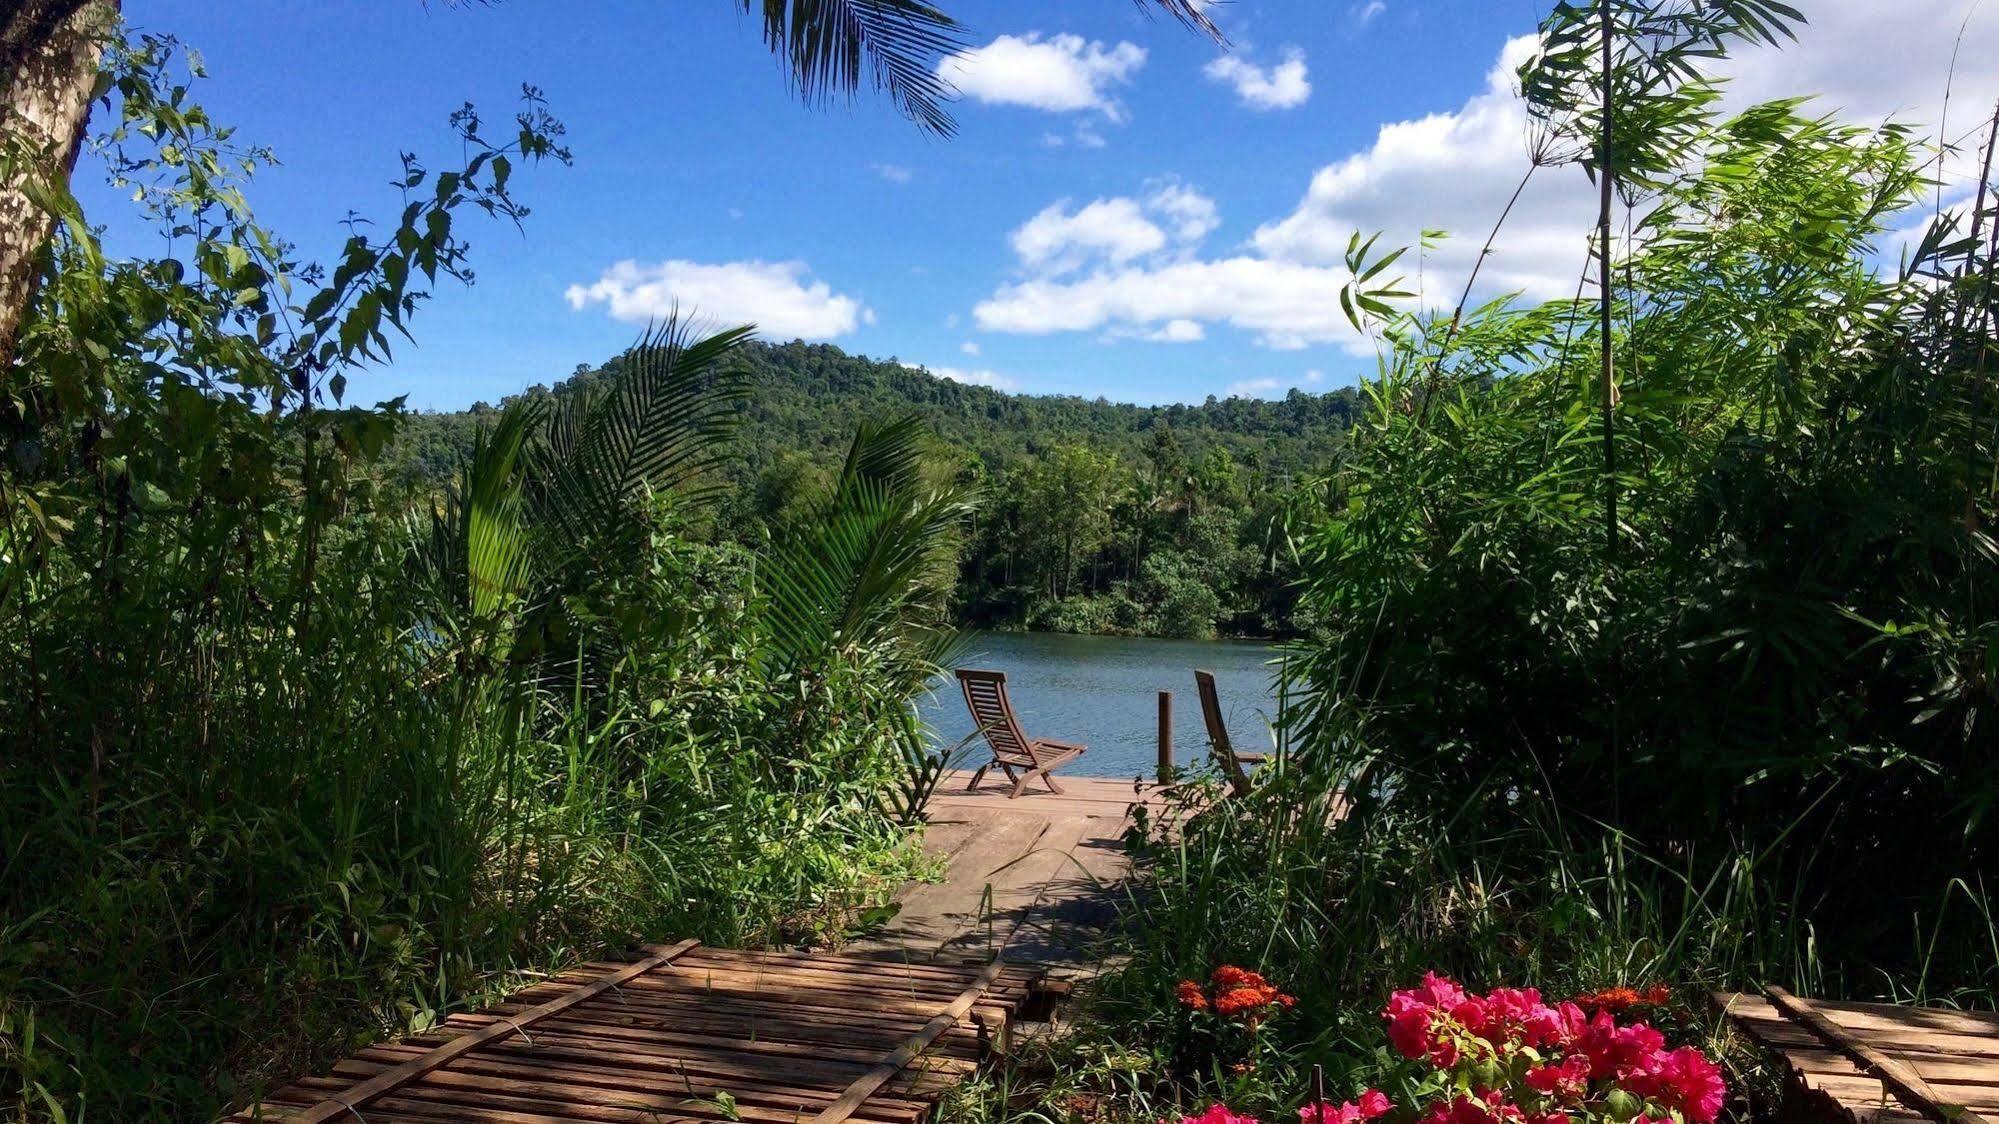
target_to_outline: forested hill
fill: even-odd
[[[1296,483],[1331,468],[1358,402],[1352,388],[1316,395],[1295,390],[1283,400],[1211,397],[1199,405],[1140,406],[1074,396],[1017,394],[948,380],[898,362],[848,354],[833,345],[749,343],[740,353],[754,389],[729,473],[734,485],[722,525],[748,539],[784,520],[803,497],[818,494],[862,422],[918,414],[933,428],[944,467],[983,497],[958,590],[961,615],[970,624],[1169,635],[1265,634],[1287,630],[1289,607],[1287,563],[1271,547],[1271,523]],[[407,422],[390,461],[409,480],[445,480],[471,447],[473,432],[498,408],[483,403],[461,412],[419,414]],[[567,380],[525,392],[542,395],[603,377],[603,368],[579,367]]]
[[[944,446],[976,453],[989,469],[1002,467],[1008,458],[1037,455],[1056,445],[1086,442],[1139,458],[1167,430],[1186,456],[1197,459],[1213,448],[1226,449],[1237,463],[1280,479],[1324,470],[1340,447],[1357,399],[1351,387],[1317,395],[1295,390],[1282,400],[1212,397],[1197,405],[1142,406],[1070,395],[1021,394],[952,381],[897,362],[849,354],[832,345],[793,342],[784,344],[749,343],[739,353],[755,378],[739,473],[751,479],[775,462],[780,450],[798,450],[828,463],[840,457],[860,421],[917,413],[931,424]],[[465,411],[420,413],[407,427],[393,459],[406,473],[439,480],[454,470],[480,418],[498,408],[482,402]],[[569,383],[600,378],[602,369],[581,366],[554,386],[536,385],[527,394],[549,393]]]

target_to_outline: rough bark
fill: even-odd
[[[37,283],[39,255],[53,228],[53,217],[19,190],[32,176],[48,181],[66,181],[75,161],[88,117],[104,36],[119,14],[119,0],[17,0],[0,20],[0,146],[8,158],[0,188],[0,372],[11,366],[22,322]]]

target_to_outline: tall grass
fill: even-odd
[[[464,268],[448,212],[470,206],[517,217],[499,161],[544,153],[558,128],[531,99],[515,145],[494,149],[460,116],[468,164],[434,189],[413,159],[406,227],[373,244],[357,234],[331,272],[293,262],[218,170],[255,162],[187,100],[167,43],[114,50],[111,142],[134,146],[116,165],[188,244],[161,261],[108,261],[83,222],[65,225],[0,401],[10,452],[0,465],[0,951],[0,1070],[12,1119],[200,1120],[386,1032],[426,1024],[511,982],[640,939],[691,937],[726,944],[833,942],[899,885],[919,856],[894,800],[924,750],[910,708],[948,634],[937,626],[962,503],[924,484],[913,427],[870,428],[807,526],[758,551],[706,540],[712,477],[742,395],[730,356],[747,329],[700,337],[673,324],[646,335],[604,383],[553,404],[523,400],[498,413],[451,489],[405,496],[383,482],[375,456],[396,433],[400,404],[343,405],[344,370],[378,355],[410,307],[409,276]]]

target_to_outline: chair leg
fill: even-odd
[[[1044,782],[1052,793],[1058,795],[1063,794],[1063,790],[1058,784],[1054,776],[1052,771],[1045,771],[1040,774]]]
[[[982,779],[991,767],[992,763],[988,762],[987,764],[981,766],[973,775],[967,787],[967,792],[976,792]]]
[[[1035,769],[1024,770],[1015,783],[1008,799],[1016,799],[1022,795],[1026,786],[1038,773]]]

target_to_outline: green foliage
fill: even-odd
[[[956,466],[950,482],[977,495],[952,611],[961,623],[986,627],[1187,636],[1291,633],[1294,571],[1280,516],[1297,498],[1298,483],[1337,458],[1358,399],[1352,389],[1317,395],[1295,391],[1281,401],[1233,398],[1190,405],[1143,407],[1069,397],[1020,395],[944,380],[894,362],[847,355],[828,345],[750,343],[736,351],[750,389],[738,437],[743,455],[718,473],[729,485],[717,527],[748,545],[759,544],[808,512],[801,498],[835,478],[851,435],[874,419],[914,415],[925,423],[934,460]],[[421,490],[447,478],[493,408],[481,405],[462,413],[414,415],[402,426],[386,456],[395,478]],[[616,361],[528,395],[559,400],[589,388],[616,369]]]
[[[407,417],[398,405],[342,406],[343,372],[382,356],[435,275],[470,279],[453,218],[472,207],[514,220],[509,160],[558,156],[558,128],[531,96],[512,144],[486,145],[469,110],[455,117],[466,163],[436,177],[406,159],[407,209],[382,239],[349,238],[331,270],[310,265],[251,218],[240,180],[260,162],[190,102],[162,40],[114,52],[107,154],[169,236],[165,257],[110,262],[79,219],[60,234],[15,367],[1,375],[0,722],[10,741],[0,765],[0,1073],[26,1119],[203,1119],[382,1033],[430,1023],[514,980],[640,938],[682,935],[729,943],[833,941],[897,887],[917,860],[906,828],[910,776],[933,765],[909,707],[938,645],[933,567],[951,567],[950,498],[913,500],[878,434],[858,444],[875,489],[799,485],[798,503],[870,534],[867,556],[814,558],[839,608],[775,596],[767,577],[800,563],[709,537],[725,440],[741,408],[743,382],[732,365],[747,329],[698,338],[671,324],[650,333],[586,394],[526,399],[481,416],[440,488],[411,497],[378,459]],[[818,645],[821,618],[865,626],[866,644]]]
[[[1938,215],[1897,272],[1880,252],[1914,224],[1923,153],[1903,127],[1850,128],[1781,100],[1717,120],[1711,93],[1685,83],[1685,68],[1732,40],[1782,35],[1781,4],[1611,3],[1622,68],[1618,130],[1640,142],[1617,171],[1641,205],[1616,268],[1610,339],[1589,304],[1496,302],[1443,319],[1396,311],[1387,254],[1356,238],[1348,308],[1384,345],[1343,462],[1293,509],[1306,635],[1291,645],[1280,737],[1289,752],[1259,769],[1248,795],[1224,798],[1219,778],[1197,778],[1139,844],[1128,961],[1100,989],[1096,1037],[1147,1044],[1147,1076],[1122,1086],[1085,1067],[1102,1104],[1042,1103],[1050,1117],[1120,1120],[1218,1100],[1271,1118],[1298,1104],[1312,1063],[1341,1094],[1380,1077],[1379,1008],[1388,990],[1435,969],[1483,986],[1530,983],[1556,995],[1608,985],[1672,984],[1683,1001],[1665,1017],[1682,1036],[1716,1031],[1703,992],[1775,982],[1809,994],[1991,1007],[1999,988],[1991,729],[1999,693],[1999,552],[1990,535],[1999,504],[1992,184],[1982,184],[1967,215]],[[1257,1065],[1241,1069],[1190,1034],[1172,988],[1225,962],[1258,968],[1300,1002],[1266,1026]],[[1594,12],[1563,5],[1551,49],[1588,53]],[[1607,344],[1622,378],[1606,404],[1597,359]],[[1589,59],[1574,63],[1573,108],[1586,116]],[[1612,488],[1603,483],[1608,421],[1622,453]],[[1739,1112],[1767,1086],[1736,1075]],[[1611,501],[1621,501],[1615,547],[1601,531]],[[1074,1085],[1050,1079],[1042,1095],[1072,1098]]]

